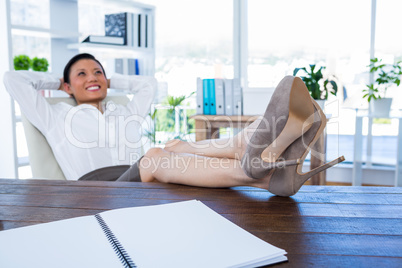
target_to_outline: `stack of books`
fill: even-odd
[[[110,36],[123,37],[124,39],[125,45],[138,48],[146,48],[151,47],[151,40],[150,40],[152,36],[151,31],[152,27],[151,26],[152,22],[150,14],[142,13],[133,13],[125,12],[123,13],[109,14],[105,15],[105,35]]]
[[[82,41],[85,42],[117,45],[124,45],[137,48],[147,48],[152,47],[152,19],[150,14],[144,13],[135,13],[123,12],[125,13],[105,14],[105,36],[97,35],[91,35]]]
[[[239,79],[205,79],[197,78],[197,114],[210,115],[243,115],[243,107],[242,90]]]

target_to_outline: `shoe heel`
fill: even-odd
[[[268,190],[275,195],[287,197],[296,194],[304,183],[311,177],[322,171],[323,171],[345,160],[344,155],[334,160],[316,168],[308,172],[304,173],[299,172],[299,168],[301,171],[301,164],[296,169],[292,169],[292,168],[276,170],[277,173],[273,174],[269,183]]]
[[[308,179],[317,174],[339,163],[344,161],[345,160],[344,156],[342,156],[330,162],[324,164],[311,170],[308,172],[299,175],[303,176],[302,177],[302,180],[304,180],[303,184],[307,179]]]

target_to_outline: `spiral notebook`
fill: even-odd
[[[91,216],[87,216],[18,228],[0,232],[0,267],[176,267],[254,267],[271,264],[287,260],[285,251],[270,244],[256,237],[218,214],[199,201],[192,200],[160,205],[117,209],[104,212]]]

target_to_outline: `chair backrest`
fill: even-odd
[[[59,165],[54,156],[53,152],[46,139],[41,132],[28,121],[26,117],[22,114],[21,118],[26,138],[29,156],[29,159],[32,171],[33,178],[60,180],[66,180],[66,179]],[[68,97],[59,97],[57,98],[47,98],[47,101],[51,104],[55,104],[60,102],[64,102],[74,106],[76,105],[75,99]],[[115,103],[125,105],[129,102],[129,98],[126,96],[108,96],[105,100],[106,102],[111,100]]]

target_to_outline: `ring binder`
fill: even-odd
[[[115,252],[125,268],[135,268],[137,267],[128,254],[119,241],[115,236],[101,216],[99,214],[95,214],[97,215],[94,215],[99,224],[113,248]]]
[[[205,79],[197,78],[197,114],[212,115],[243,115],[243,95],[242,90],[239,79],[224,79],[220,78],[210,79]]]

